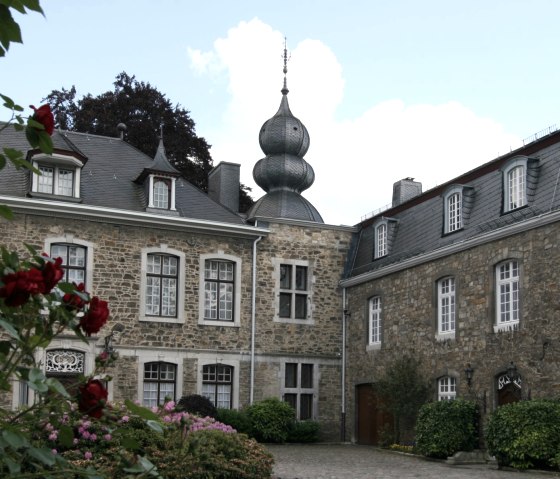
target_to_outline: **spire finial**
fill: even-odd
[[[160,140],[163,140],[163,122],[161,122],[160,125]]]
[[[284,80],[283,88],[281,91],[283,95],[287,95],[289,91],[287,87],[287,63],[289,59],[288,57],[287,48],[287,39],[285,36],[283,60],[284,62],[283,66]]]

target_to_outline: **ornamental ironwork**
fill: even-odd
[[[522,380],[519,376],[512,381],[512,380],[506,373],[498,378],[498,390],[500,390],[504,388],[507,384],[509,384],[513,383],[517,388],[521,389]]]
[[[85,354],[79,351],[67,350],[51,350],[46,352],[46,373],[66,373],[75,374],[84,372],[84,364]]]

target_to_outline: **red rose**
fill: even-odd
[[[78,404],[79,410],[94,418],[100,418],[103,413],[103,409],[107,400],[108,393],[103,384],[100,380],[93,379],[89,379],[87,383],[79,387],[78,398]]]
[[[15,273],[11,273],[3,277],[0,281],[4,284],[0,289],[0,298],[4,298],[4,301],[7,306],[17,307],[22,305],[29,299],[30,295],[38,294],[42,292],[44,288],[43,277],[42,272],[35,268],[25,271],[19,271]]]
[[[73,283],[75,287],[75,292],[69,293],[64,294],[63,298],[63,302],[68,306],[80,310],[84,308],[84,307],[89,301],[85,300],[81,295],[76,294],[76,292],[87,294],[85,291],[85,286],[83,282],[78,285],[75,284],[77,283]]]
[[[47,104],[37,108],[30,104],[30,106],[35,112],[32,119],[43,125],[46,132],[50,137],[54,130],[54,117],[48,104]]]
[[[42,270],[43,279],[44,283],[44,290],[41,292],[44,294],[48,294],[64,276],[64,271],[61,266],[62,262],[62,258],[58,257],[54,261],[47,259]]]
[[[101,300],[97,297],[92,297],[89,308],[85,315],[81,319],[79,324],[87,336],[91,336],[91,334],[96,333],[100,330],[107,321],[109,315],[108,302]]]

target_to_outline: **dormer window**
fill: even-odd
[[[382,217],[373,224],[374,234],[374,245],[373,258],[376,259],[385,257],[390,253],[391,245],[396,233],[397,221],[393,218]]]
[[[164,178],[152,174],[149,177],[149,208],[176,211],[175,202],[175,184],[176,178]]]
[[[78,159],[72,156],[66,156],[58,154],[53,154],[52,156],[40,155],[35,156],[32,161],[33,165],[41,174],[33,173],[31,192],[32,196],[55,196],[61,199],[80,198],[80,174],[83,163]]]
[[[382,223],[376,227],[375,233],[376,235],[375,258],[379,258],[387,255],[387,223]]]
[[[515,210],[527,205],[527,179],[528,157],[516,157],[506,165],[503,170],[503,213]]]
[[[459,230],[463,228],[463,186],[456,186],[449,190],[444,197],[444,229],[445,233],[451,233]]]

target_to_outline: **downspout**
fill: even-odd
[[[252,268],[252,288],[251,311],[251,341],[250,364],[250,392],[249,405],[253,404],[254,398],[254,388],[255,366],[255,343],[256,321],[256,281],[257,243],[263,238],[260,235],[253,243]]]
[[[345,389],[346,373],[345,375],[346,367],[346,321],[348,313],[346,306],[346,288],[343,288],[342,295],[342,351],[341,388],[341,441],[346,442],[346,412]]]

